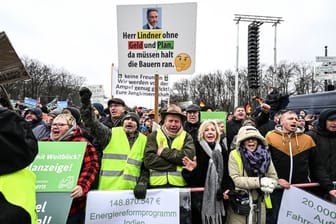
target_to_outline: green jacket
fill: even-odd
[[[159,171],[176,171],[178,166],[183,166],[182,160],[184,156],[188,156],[192,160],[195,155],[195,147],[191,135],[187,133],[181,150],[176,150],[178,149],[171,148],[172,143],[172,139],[166,136],[168,145],[168,147],[163,150],[160,156],[157,155],[158,145],[156,137],[157,137],[157,131],[153,131],[147,138],[147,142],[145,150],[144,159],[144,166],[148,169]]]

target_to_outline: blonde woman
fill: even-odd
[[[215,120],[205,120],[201,125],[198,132],[198,140],[195,144],[197,166],[193,169],[188,169],[190,163],[194,163],[188,158],[184,158],[185,169],[182,173],[189,187],[204,187],[204,192],[192,192],[192,224],[203,223],[203,224],[210,223],[224,223],[223,217],[225,216],[224,199],[228,199],[227,193],[233,188],[232,181],[228,175],[227,156],[226,151],[219,142],[220,140],[220,132]],[[223,160],[223,154],[225,158]]]

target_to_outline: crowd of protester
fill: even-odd
[[[0,111],[1,127],[5,127],[5,123],[16,122],[17,134],[30,147],[34,147],[24,161],[16,160],[11,153],[28,149],[19,142],[8,143],[9,139],[6,132],[13,131],[1,128],[0,139],[2,145],[17,145],[15,152],[8,149],[2,160],[13,159],[6,162],[6,166],[0,165],[0,175],[24,169],[36,155],[36,141],[83,141],[88,143],[86,148],[78,182],[71,194],[73,200],[67,223],[84,223],[86,195],[89,190],[133,190],[136,198],[145,198],[147,189],[177,187],[203,187],[204,191],[191,193],[191,217],[181,217],[181,223],[233,223],[276,223],[284,189],[290,188],[290,184],[315,182],[319,183],[319,188],[306,189],[320,197],[335,203],[336,199],[336,189],[333,183],[336,179],[335,163],[336,159],[336,108],[324,109],[318,117],[303,110],[298,112],[281,110],[274,101],[276,89],[271,90],[265,102],[272,104],[262,103],[258,111],[248,115],[244,106],[238,106],[223,119],[201,121],[201,107],[195,103],[183,108],[173,104],[159,110],[136,107],[129,111],[123,99],[113,98],[107,102],[107,109],[102,104],[91,101],[91,91],[84,87],[78,92],[81,98],[81,105],[49,109],[42,107],[30,108],[16,105],[15,112],[6,108],[6,103],[0,100]],[[250,203],[259,203],[261,215],[257,216],[252,209],[247,215],[238,214],[233,207],[230,199],[238,189],[245,191],[250,195]],[[30,220],[36,219],[28,205],[22,209],[14,209],[11,216],[16,218],[11,222],[0,215],[0,223],[32,223],[26,221],[30,213]],[[11,206],[17,205],[15,201],[7,201],[0,188],[0,209],[11,210]],[[26,214],[21,221],[17,220],[17,214]]]

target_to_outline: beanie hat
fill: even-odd
[[[106,117],[106,115],[104,111],[104,106],[100,103],[93,103],[93,107],[97,109],[99,113],[102,117]]]
[[[38,121],[41,121],[42,119],[42,111],[41,109],[36,107],[37,108],[30,108],[25,111],[24,116],[25,118],[28,113],[29,112],[30,112],[36,115]]]
[[[237,135],[237,146],[240,146],[243,141],[250,138],[254,138],[258,139],[259,142],[265,146],[267,146],[266,140],[265,139],[255,127],[251,126],[244,126],[240,128]]]
[[[68,114],[64,114],[62,113],[58,115],[57,115],[54,120],[54,121],[58,119],[58,118],[62,118],[66,120],[68,125],[70,125],[72,127],[76,127],[77,124],[75,119],[72,115]]]
[[[126,119],[130,118],[134,119],[135,122],[136,120],[138,130],[140,127],[140,119],[138,115],[134,112],[128,112],[122,119],[122,124]]]
[[[80,110],[75,107],[67,107],[63,109],[62,113],[64,113],[64,110],[69,110],[71,114],[75,119],[77,124],[79,124],[80,126],[81,123]]]

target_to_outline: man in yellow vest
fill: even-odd
[[[134,194],[136,198],[145,198],[147,186],[151,188],[186,187],[187,184],[182,175],[182,171],[185,165],[183,160],[193,160],[194,165],[196,166],[195,148],[192,136],[183,129],[183,123],[185,120],[185,116],[182,112],[181,108],[175,105],[170,105],[166,111],[161,112],[161,116],[163,123],[160,129],[157,129],[147,136],[147,142],[145,150],[144,161],[145,168],[142,173],[141,178],[134,190]],[[191,223],[190,205],[188,203],[180,205],[180,223]],[[148,175],[146,177],[146,170]]]
[[[82,105],[80,109],[82,119],[86,128],[87,128],[92,136],[96,138],[98,144],[102,146],[103,152],[98,188],[98,190],[133,190],[140,176],[141,170],[143,163],[144,150],[146,145],[147,137],[139,132],[139,117],[136,113],[128,112],[122,119],[122,126],[120,127],[109,128],[97,120],[90,100],[92,93],[88,88],[84,87],[79,92],[81,99]]]
[[[35,189],[36,179],[35,174],[26,167],[34,160],[34,159],[38,151],[37,141],[28,123],[16,113],[7,108],[11,108],[9,101],[3,97],[0,97],[0,143],[1,147],[0,168],[0,223],[13,224],[33,224],[37,223],[36,202],[36,193]]]
[[[192,137],[183,128],[183,123],[185,119],[185,115],[182,113],[181,108],[175,105],[170,105],[167,110],[161,113],[163,124],[161,128],[154,131],[148,136],[147,143],[145,151],[144,164],[149,171],[149,187],[153,188],[160,187],[185,187],[186,183],[182,176],[183,163],[183,159],[185,156],[192,160],[195,156],[195,148]]]

